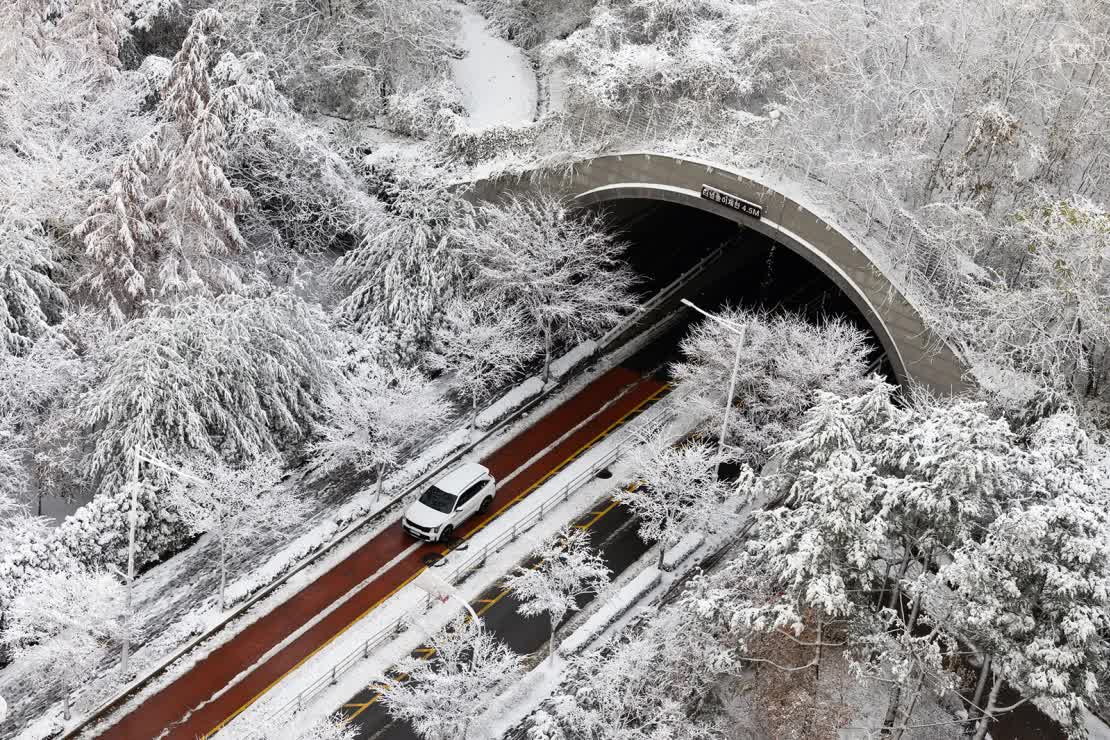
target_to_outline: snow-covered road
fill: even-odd
[[[499,124],[521,125],[530,122],[535,118],[537,102],[537,82],[531,63],[520,48],[499,37],[490,29],[486,20],[472,7],[459,3],[460,29],[458,44],[467,54],[461,59],[451,61],[455,82],[462,91],[464,105],[469,113],[467,119],[471,128],[483,128]]]

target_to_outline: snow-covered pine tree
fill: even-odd
[[[637,305],[631,290],[635,274],[621,259],[626,247],[602,215],[595,212],[573,213],[559,197],[547,192],[527,197],[510,197],[506,202],[490,203],[480,207],[474,239],[478,255],[478,279],[504,303],[520,306],[544,348],[543,381],[548,381],[553,348],[557,341],[580,341],[607,331]]]
[[[121,0],[77,0],[62,16],[58,24],[60,35],[83,50],[84,59],[93,64],[111,68],[119,68],[121,64],[119,53],[121,41],[127,30],[128,23],[121,6]]]
[[[428,645],[435,650],[427,659],[410,655],[401,660],[379,684],[382,700],[391,715],[412,725],[417,734],[429,740],[452,738],[468,739],[470,729],[479,709],[519,678],[523,671],[522,658],[482,627],[480,621],[472,621],[460,616],[431,638]]]
[[[238,469],[219,463],[210,467],[203,483],[178,479],[171,487],[166,499],[195,534],[207,533],[215,544],[214,558],[219,575],[218,600],[220,610],[226,609],[227,574],[230,560],[248,551],[260,536],[279,534],[302,521],[308,510],[306,502],[297,496],[291,488],[280,483],[281,468],[280,461],[274,458],[260,458]]]
[[[547,613],[550,624],[549,658],[554,659],[557,629],[567,614],[578,610],[577,599],[581,596],[598,593],[610,580],[610,571],[600,554],[590,548],[588,532],[569,526],[564,526],[531,554],[539,561],[534,566],[520,565],[503,581],[503,585],[513,593],[519,604],[517,611],[525,617]]]
[[[116,166],[109,189],[90,206],[88,216],[74,231],[74,235],[84,240],[87,265],[74,286],[77,291],[86,291],[97,302],[104,305],[110,317],[117,325],[140,313],[144,305],[153,297],[151,292],[155,285],[153,270],[159,259],[158,225],[150,214],[154,193],[163,174],[162,143],[164,132],[161,128],[134,143],[123,160]]]
[[[426,348],[430,336],[442,322],[448,305],[465,290],[466,277],[472,269],[467,249],[474,208],[456,194],[440,189],[425,191],[413,187],[394,194],[396,199],[388,211],[373,211],[364,217],[361,242],[337,261],[333,273],[336,283],[350,291],[337,308],[339,315],[355,329],[364,332],[381,327],[387,328],[403,357],[412,358]]]
[[[222,28],[222,16],[215,10],[210,8],[199,11],[194,17],[181,47],[173,59],[169,78],[163,91],[160,106],[160,115],[162,119],[176,124],[182,140],[187,139],[195,129],[197,119],[208,107],[214,95],[210,77],[212,35]]]
[[[234,269],[222,258],[241,251],[247,246],[235,221],[235,215],[251,201],[246,191],[231,184],[224,170],[227,160],[225,125],[210,105],[192,115],[192,130],[169,166],[162,192],[157,202],[162,214],[166,253],[157,272],[159,297],[178,298],[193,294],[220,293],[237,290],[242,285]]]
[[[17,215],[7,212],[0,212],[0,353],[23,354],[60,314],[67,302],[64,294],[54,281],[53,276],[60,268],[54,258],[51,245],[40,226],[21,220]]]
[[[128,462],[137,446],[165,459],[181,459],[195,453],[211,458],[224,457],[243,462],[261,456],[305,435],[319,412],[322,397],[332,384],[329,360],[335,350],[321,312],[288,294],[277,293],[266,297],[222,296],[214,301],[196,299],[179,304],[171,313],[133,320],[119,330],[117,341],[104,351],[104,375],[73,409],[75,427],[86,431],[93,448],[83,471],[90,484],[102,491],[117,490],[128,477]]]

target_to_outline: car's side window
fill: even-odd
[[[479,481],[467,489],[459,498],[458,508],[461,508],[470,502],[478,493],[482,488],[484,484],[484,481]]]

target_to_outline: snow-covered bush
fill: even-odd
[[[53,247],[37,225],[19,219],[11,214],[0,212],[0,354],[25,352],[39,335],[52,323],[57,320],[66,302],[65,296],[51,277],[61,269],[53,255]]]
[[[422,139],[446,135],[458,127],[460,118],[465,112],[461,102],[461,92],[450,78],[445,77],[414,89],[401,90],[389,96],[386,102],[386,114],[391,130]]]
[[[543,126],[530,124],[523,125],[497,124],[478,129],[472,129],[460,126],[451,131],[444,141],[443,146],[448,155],[471,165],[515,153],[526,152],[533,148],[538,135],[543,130]]]
[[[539,26],[534,3],[529,0],[476,0],[473,4],[488,21],[491,27],[508,40],[525,49],[529,48],[540,40],[543,31]]]

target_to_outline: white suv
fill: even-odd
[[[488,468],[476,463],[464,463],[441,478],[424,492],[406,511],[402,520],[402,528],[414,537],[432,542],[444,541],[459,526],[474,513],[487,511],[493,500],[495,492],[495,482]]]

